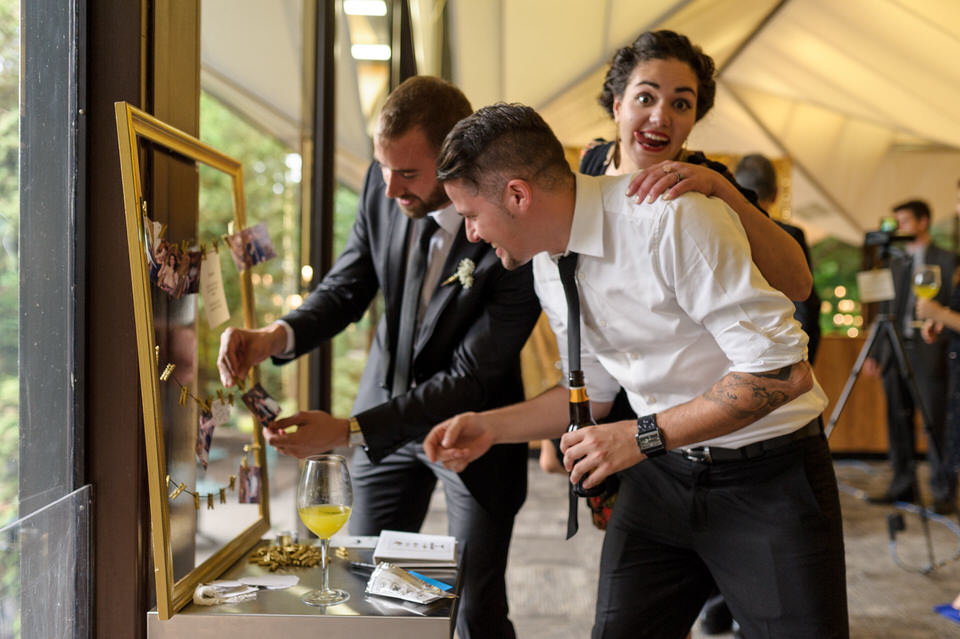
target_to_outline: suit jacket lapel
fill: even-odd
[[[407,238],[411,220],[391,201],[390,208],[391,220],[389,226],[390,238],[381,268],[384,278],[382,285],[384,299],[387,341],[384,351],[385,360],[383,370],[385,384],[389,384],[392,377],[392,355],[397,339],[407,258]]]
[[[461,260],[468,258],[478,265],[480,258],[488,246],[483,242],[471,243],[466,239],[465,226],[461,225],[445,262],[435,291],[426,309],[420,325],[415,346],[415,353],[419,351],[432,333],[440,316],[453,297],[460,292],[462,287],[458,280],[443,286],[444,281],[456,271]]]

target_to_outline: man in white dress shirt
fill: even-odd
[[[842,529],[835,477],[819,418],[827,400],[805,359],[807,338],[794,319],[792,303],[767,284],[751,261],[747,241],[735,213],[720,200],[690,192],[673,200],[639,204],[624,196],[631,176],[595,178],[571,174],[554,133],[530,107],[502,104],[484,108],[459,123],[446,139],[438,161],[438,176],[466,225],[469,239],[491,243],[507,269],[533,261],[536,290],[566,357],[566,304],[557,269],[557,258],[572,252],[580,255],[576,279],[581,300],[581,352],[584,372],[595,415],[602,418],[622,384],[639,419],[585,428],[563,436],[564,464],[573,483],[582,479],[587,487],[618,471],[622,486],[605,534],[593,637],[685,637],[715,579],[746,636],[847,637],[848,633]],[[493,444],[558,436],[567,424],[567,391],[559,386],[527,402],[479,413],[465,413],[436,426],[423,443],[429,457],[459,471]]]

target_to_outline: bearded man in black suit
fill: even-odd
[[[301,411],[264,429],[265,439],[283,453],[303,457],[348,444],[357,447],[351,465],[355,501],[350,520],[351,535],[376,535],[383,529],[417,531],[422,525],[437,478],[444,484],[450,534],[465,542],[464,579],[457,628],[460,639],[509,638],[516,636],[508,613],[504,576],[514,516],[526,496],[526,445],[498,446],[459,475],[427,460],[420,443],[433,425],[466,410],[484,410],[523,400],[518,355],[540,312],[529,266],[515,271],[504,270],[493,246],[467,242],[463,224],[436,178],[436,159],[443,140],[455,123],[473,111],[466,97],[455,86],[433,77],[413,77],[391,92],[379,116],[374,141],[375,160],[366,176],[355,221],[346,246],[329,273],[299,308],[267,327],[255,330],[227,329],[222,336],[218,363],[224,384],[230,384],[268,356],[279,364],[309,351],[361,318],[378,291],[383,291],[384,308],[350,418],[337,418],[323,411]],[[410,275],[424,269],[422,282]]]

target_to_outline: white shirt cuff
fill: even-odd
[[[285,351],[274,356],[280,359],[292,359],[295,354],[295,338],[293,328],[285,321],[281,319],[275,321],[274,324],[278,324],[284,328],[286,335]]]

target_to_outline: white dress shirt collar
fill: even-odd
[[[439,226],[452,236],[456,236],[462,223],[462,218],[457,212],[452,202],[445,207],[427,214],[433,218]]]
[[[593,257],[603,257],[604,253],[604,221],[603,210],[595,205],[604,199],[598,182],[584,179],[583,175],[575,174],[576,183],[575,207],[568,244],[567,251]]]

